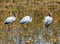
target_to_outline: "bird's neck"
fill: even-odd
[[[28,15],[30,16],[31,19],[32,17],[32,15]]]
[[[50,15],[49,17],[51,17]]]
[[[33,18],[31,16],[28,17]]]
[[[14,17],[16,17],[16,14],[14,14]]]

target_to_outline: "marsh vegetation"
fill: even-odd
[[[44,44],[48,44],[49,41],[51,44],[60,44],[59,42],[60,40],[60,0],[0,0],[0,44],[41,44],[39,43]],[[44,23],[43,22],[44,18],[47,14],[47,13],[51,12],[52,13],[53,21],[51,25],[50,24],[50,28],[51,29],[47,30],[44,28]],[[7,25],[4,24],[4,20],[8,17],[13,15],[13,12],[16,12],[17,16],[17,20],[12,24],[8,27],[11,29],[10,31],[7,31],[8,28],[7,29]],[[24,25],[23,23],[23,25],[18,22],[21,20],[22,16],[23,17],[30,14],[30,13],[34,13],[32,14],[33,20],[30,24],[27,24],[27,28],[25,30]],[[43,30],[46,30],[46,31],[43,32]]]

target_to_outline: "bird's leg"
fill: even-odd
[[[46,30],[46,25],[45,27],[44,25],[45,29],[43,29],[43,32],[47,31]]]
[[[46,30],[49,30],[48,26],[47,28],[46,26]]]
[[[42,31],[42,34],[44,34],[45,29],[45,25]]]
[[[22,30],[24,30],[24,25],[22,23]]]
[[[30,26],[28,22],[26,25],[26,30],[28,30],[29,26]]]
[[[8,23],[7,30],[8,32],[10,29],[10,25]]]
[[[7,25],[7,27],[6,32],[9,28],[9,25]]]
[[[49,27],[49,31],[51,29],[50,25]]]
[[[12,27],[12,23],[11,22],[9,31],[11,31]]]
[[[26,28],[26,23],[25,25],[25,30]]]
[[[9,32],[11,29],[11,25],[10,23],[10,27]]]
[[[11,23],[10,28],[10,32],[12,29],[12,24],[14,23]]]
[[[48,29],[50,28],[46,27],[45,28],[45,32],[48,32]]]
[[[27,24],[25,24],[24,27],[25,31],[27,28]]]
[[[32,24],[28,24],[28,28],[30,28],[30,25]]]

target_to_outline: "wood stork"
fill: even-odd
[[[16,15],[17,14],[13,13],[14,16],[11,16],[5,19],[4,24],[8,24],[8,25],[9,26],[10,23],[11,25],[16,19]],[[8,27],[8,28],[9,28],[9,27]]]
[[[53,19],[50,13],[48,13],[48,17],[47,15],[44,19],[45,28],[48,28],[50,24],[51,24]]]
[[[20,24],[25,24],[25,28],[26,28],[26,24],[33,22],[32,21],[32,14],[31,14],[28,16],[23,17],[20,21]]]

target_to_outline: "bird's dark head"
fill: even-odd
[[[51,16],[51,13],[48,13],[48,16]]]
[[[16,17],[16,13],[14,11],[13,15]]]

